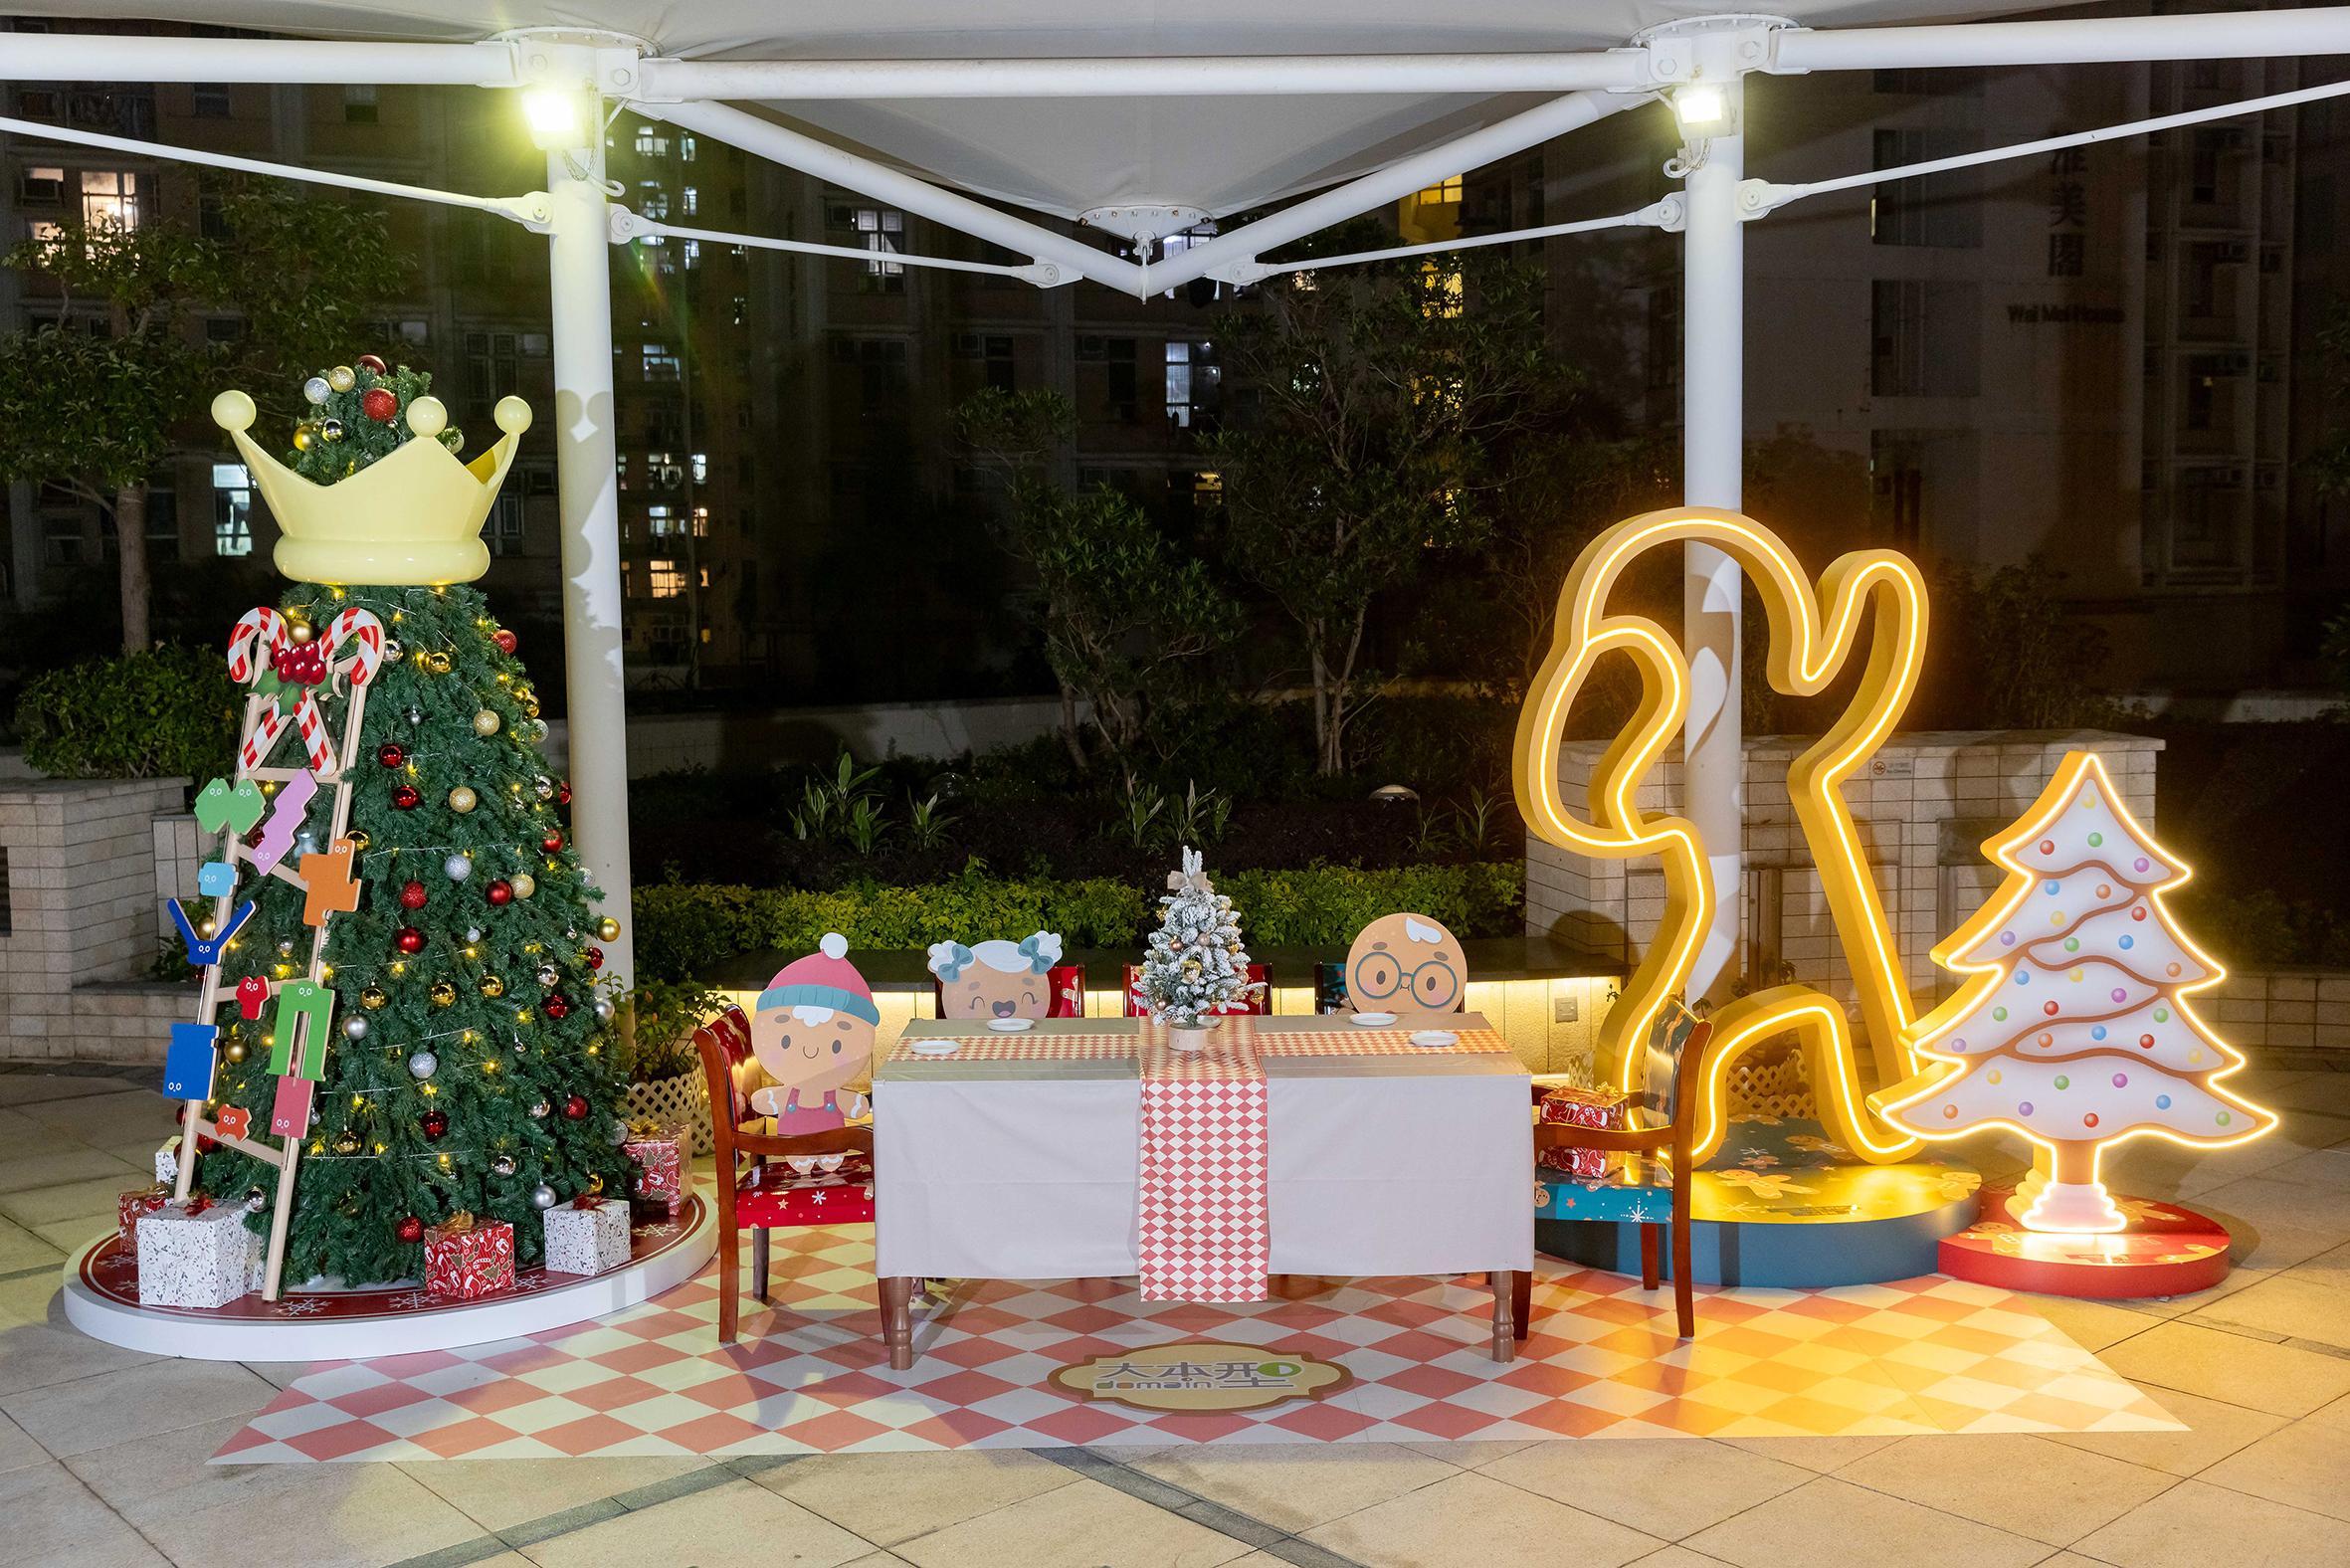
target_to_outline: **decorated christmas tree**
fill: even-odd
[[[277,560],[308,568],[277,607],[248,613],[231,646],[232,675],[254,686],[240,775],[277,779],[270,810],[235,854],[235,898],[254,907],[219,948],[218,1070],[211,1078],[210,1120],[265,1136],[290,1078],[314,1082],[299,1139],[286,1243],[285,1279],[392,1280],[422,1274],[424,1229],[461,1214],[510,1222],[519,1262],[534,1262],[542,1242],[538,1213],[581,1193],[625,1194],[621,1086],[596,941],[611,932],[564,831],[569,793],[537,749],[546,729],[514,640],[466,581],[488,564],[477,534],[529,414],[515,398],[498,406],[503,441],[464,467],[435,439],[325,442],[352,454],[329,490],[275,463],[246,437],[252,401],[224,393],[214,415],[232,431],[287,533]],[[391,418],[368,423],[437,439],[447,419],[419,377],[368,362],[322,376],[331,397],[392,396]],[[230,1145],[202,1157],[199,1185],[220,1199],[268,1191],[279,1170]]]
[[[1161,897],[1162,923],[1150,936],[1137,982],[1137,995],[1154,1021],[1186,1029],[1199,1027],[1203,1019],[1245,999],[1262,986],[1248,981],[1249,958],[1241,940],[1240,921],[1227,896],[1215,892],[1204,871],[1201,852],[1184,848],[1180,870],[1168,875],[1169,893]]]
[[[2126,1137],[2154,1134],[2197,1145],[2232,1145],[2270,1129],[2276,1118],[2222,1085],[2243,1061],[2193,1010],[2188,998],[2222,979],[2223,970],[2188,942],[2162,897],[2190,875],[2131,816],[2094,753],[2073,752],[2021,822],[1985,848],[2011,874],[2001,891],[1933,953],[1937,963],[1969,977],[1956,994],[1910,1028],[1912,1043],[1934,1066],[1871,1098],[1882,1115],[1919,1136],[1938,1139],[1993,1125],[2022,1131],[2043,1149],[2035,1174],[2018,1194],[2020,1219],[2030,1229],[2059,1232],[2119,1232],[2126,1223],[2098,1180],[2099,1149]]]

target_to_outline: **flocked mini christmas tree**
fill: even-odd
[[[334,1008],[295,1177],[284,1272],[291,1282],[322,1274],[357,1282],[419,1275],[424,1228],[461,1212],[511,1222],[521,1263],[534,1262],[542,1241],[536,1214],[583,1191],[625,1192],[622,1100],[597,942],[610,931],[564,831],[569,794],[536,748],[545,727],[515,641],[469,586],[477,532],[529,415],[514,398],[499,407],[505,439],[468,468],[427,449],[411,464],[401,442],[332,442],[354,457],[328,490],[275,464],[246,437],[251,401],[230,393],[216,403],[289,535],[278,556],[345,569],[293,587],[275,612],[255,611],[239,631],[276,648],[248,661],[257,686],[307,692],[328,734],[340,736],[350,689],[321,676],[346,651],[329,646],[347,610],[372,613],[385,635],[351,767],[348,825],[357,907],[327,917],[321,971]],[[257,1132],[269,1125],[278,1082],[269,1048],[272,1016],[284,1009],[311,949],[301,879],[270,875],[238,888],[257,908],[222,952],[218,1105],[248,1109]],[[329,398],[387,393],[396,403],[380,425],[438,438],[447,421],[419,378],[368,361],[327,374]],[[276,1180],[263,1163],[226,1147],[203,1157],[201,1185],[228,1198]],[[290,870],[332,831],[322,788],[298,825]],[[456,581],[376,582],[389,569],[421,559]],[[301,758],[300,744],[282,733],[278,761]]]
[[[1181,869],[1168,876],[1169,894],[1162,896],[1162,924],[1150,935],[1137,981],[1137,996],[1154,1021],[1180,1028],[1198,1027],[1203,1019],[1244,1000],[1262,986],[1248,981],[1249,958],[1241,938],[1241,923],[1227,896],[1214,892],[1199,851],[1183,849]]]
[[[2133,819],[2094,753],[2073,752],[2024,819],[1986,848],[2011,875],[2001,891],[1932,954],[1944,967],[1969,975],[1961,990],[1910,1029],[1912,1044],[1935,1065],[1872,1098],[1880,1113],[1919,1136],[1941,1138],[1996,1125],[2020,1130],[2041,1146],[2043,1159],[2017,1196],[2018,1217],[2029,1229],[2074,1233],[2120,1231],[2126,1223],[2098,1180],[2099,1150],[2124,1137],[2153,1134],[2200,1146],[2237,1143],[2273,1127],[2275,1118],[2219,1082],[2244,1062],[2191,1008],[2189,996],[2221,980],[2224,971],[2187,941],[2162,896],[2189,876]]]

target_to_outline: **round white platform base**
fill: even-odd
[[[544,1331],[602,1317],[692,1279],[714,1253],[718,1237],[714,1206],[693,1197],[669,1227],[639,1226],[632,1261],[604,1274],[577,1278],[525,1270],[520,1289],[477,1301],[433,1302],[419,1289],[290,1292],[274,1304],[251,1295],[218,1311],[140,1306],[136,1299],[134,1263],[126,1292],[113,1235],[103,1237],[67,1262],[62,1294],[68,1320],[95,1339],[151,1354],[193,1359],[258,1362],[361,1359],[472,1345]]]

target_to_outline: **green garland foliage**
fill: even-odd
[[[401,365],[379,374],[364,361],[356,366],[337,366],[305,382],[306,419],[296,428],[294,447],[284,455],[286,465],[315,485],[330,485],[383,458],[413,438],[406,416],[411,401],[430,392],[431,374]],[[453,426],[440,431],[438,439],[454,454],[462,449],[463,434]],[[369,399],[377,391],[391,394],[390,413],[380,418],[368,410],[384,408],[381,398]],[[313,402],[308,395],[323,388],[323,402]],[[349,385],[338,390],[334,384],[347,378]]]

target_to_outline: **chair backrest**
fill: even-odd
[[[1697,1097],[1693,1088],[1711,1034],[1711,1024],[1674,1000],[1652,1023],[1644,1050],[1637,1096],[1645,1115],[1655,1126],[1674,1123],[1685,1110],[1692,1110]]]
[[[693,1042],[703,1067],[709,1095],[714,1146],[719,1170],[730,1170],[736,1130],[750,1116],[749,1097],[760,1072],[753,1054],[749,1019],[738,1006],[729,1005],[718,1015],[694,1031]]]
[[[1247,979],[1259,987],[1241,1001],[1214,1010],[1212,1016],[1270,1015],[1273,1010],[1272,1002],[1273,980],[1269,965],[1253,962],[1247,966]],[[1146,1017],[1148,1010],[1139,997],[1141,965],[1129,964],[1124,967],[1124,1016],[1130,1018]]]

